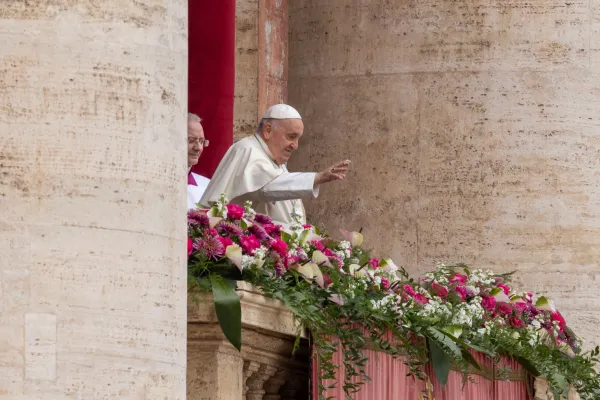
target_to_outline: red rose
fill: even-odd
[[[254,255],[254,250],[260,247],[260,242],[256,236],[252,235],[249,235],[245,236],[241,236],[240,239],[241,246],[244,252],[251,255]]]
[[[286,243],[282,240],[278,238],[275,238],[271,243],[271,249],[276,252],[283,256],[286,254],[288,248]]]
[[[433,282],[432,285],[432,289],[436,295],[442,298],[445,298],[448,294],[449,290],[445,287],[436,283],[437,282]]]
[[[481,304],[484,309],[488,311],[492,311],[495,309],[496,303],[496,299],[492,296],[483,296],[482,299]]]
[[[507,315],[512,314],[513,310],[513,309],[509,304],[505,303],[499,303],[497,307],[499,312],[502,314]]]
[[[515,328],[519,328],[523,325],[523,321],[520,319],[513,317],[512,316],[509,320],[510,324]]]
[[[227,209],[227,215],[228,219],[239,220],[243,217],[245,211],[243,207],[235,204],[228,204],[226,205]]]

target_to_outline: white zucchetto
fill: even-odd
[[[265,113],[262,118],[265,119],[302,119],[298,111],[294,108],[286,104],[278,104],[269,108]]]

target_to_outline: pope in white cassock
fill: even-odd
[[[209,142],[205,138],[203,128],[201,124],[201,119],[197,115],[189,113],[188,116],[188,178],[187,195],[187,203],[188,209],[195,208],[209,183],[209,179],[198,174],[191,172],[191,168],[197,164],[204,148],[208,146]]]
[[[218,167],[200,201],[201,205],[208,207],[215,203],[223,192],[230,202],[242,205],[248,200],[252,202],[254,210],[267,215],[279,223],[288,224],[296,222],[306,223],[305,212],[301,198],[317,198],[321,184],[345,178],[350,162],[346,160],[318,173],[290,173],[287,169],[286,164],[292,153],[298,149],[299,141],[303,134],[304,127],[300,114],[293,107],[280,103],[268,109],[261,120],[255,135],[242,139],[230,147]]]

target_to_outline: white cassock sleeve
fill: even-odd
[[[252,200],[273,201],[279,201],[300,199],[307,198],[316,198],[319,193],[319,186],[314,183],[316,173],[296,173],[284,172],[259,190],[253,193],[247,194]]]

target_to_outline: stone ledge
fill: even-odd
[[[237,292],[241,299],[242,315],[242,325],[244,328],[286,335],[295,336],[308,337],[306,329],[301,328],[295,320],[292,313],[281,301],[266,297],[261,294],[260,290],[251,285],[246,282],[238,282],[238,288]],[[217,323],[217,319],[216,312],[213,306],[212,294],[207,292],[195,291],[188,295],[188,323]],[[212,306],[199,306],[204,304],[209,304]]]
[[[301,400],[308,398],[310,355],[307,330],[300,328],[294,320],[293,315],[282,302],[263,296],[258,289],[244,282],[239,282],[238,287],[242,310],[242,348],[240,352],[225,339],[218,321],[211,293],[197,291],[189,294],[188,305],[188,341],[187,400],[230,400],[234,399]],[[301,333],[300,347],[292,357],[292,353],[297,334]]]

